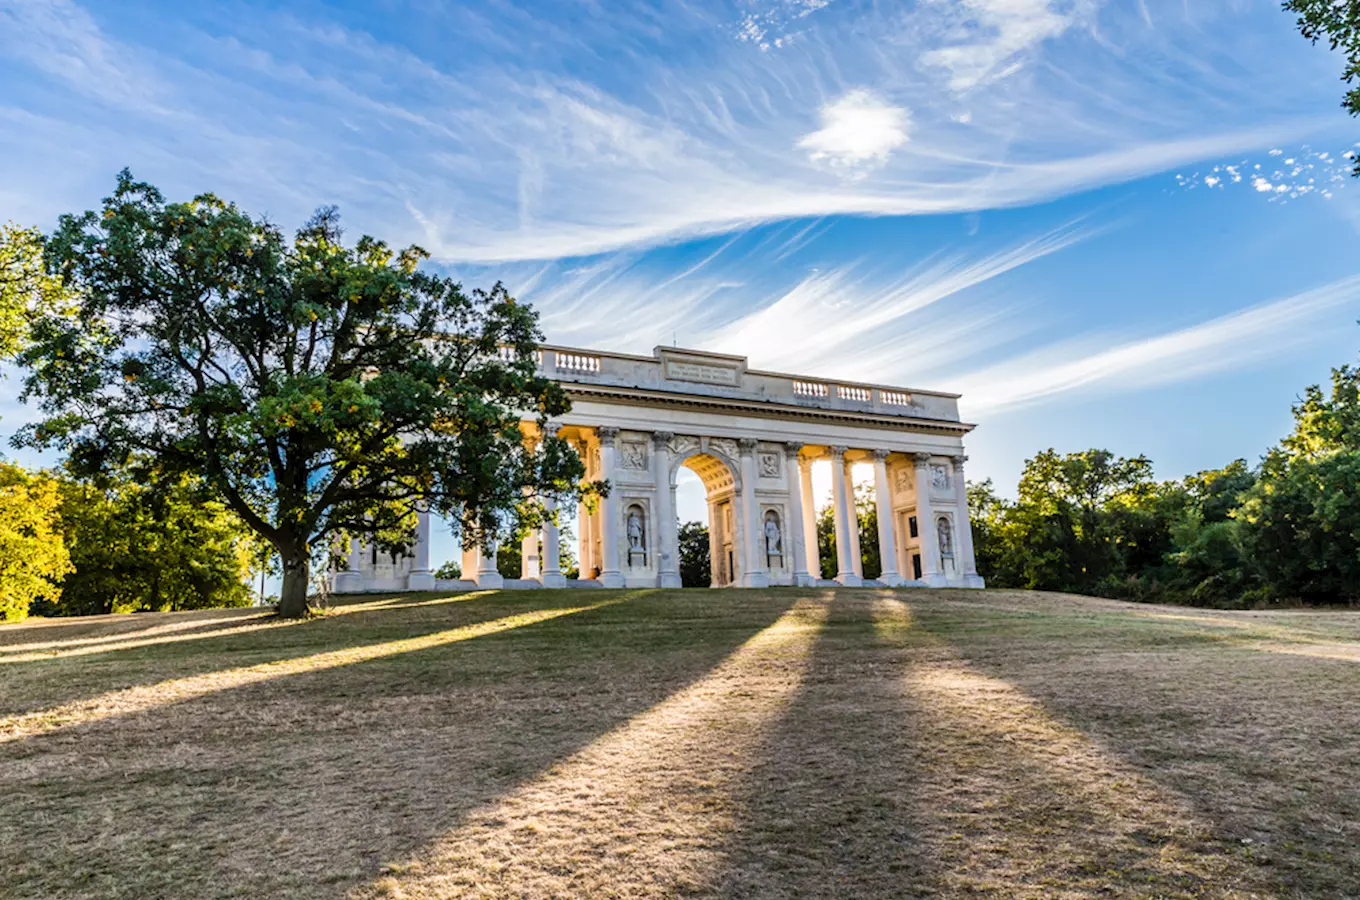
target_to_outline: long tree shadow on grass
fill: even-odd
[[[1140,609],[1079,629],[1068,622],[1074,610],[1053,609],[1046,627],[1015,629],[994,612],[987,622],[962,606],[927,603],[917,613],[924,629],[949,643],[972,672],[1015,686],[1065,725],[1086,734],[1130,770],[1182,799],[1208,832],[1207,839],[1248,869],[1256,882],[1284,896],[1356,896],[1360,891],[1360,762],[1354,752],[1354,736],[1360,729],[1360,666],[1353,662],[1262,651],[1248,632],[1228,641],[1189,617],[1165,618],[1155,630],[1142,626]],[[1290,622],[1269,622],[1273,634]]]
[[[523,591],[519,592],[432,595],[380,598],[365,604],[348,606],[335,614],[307,621],[258,616],[239,623],[225,622],[213,626],[139,638],[134,633],[122,637],[133,646],[76,645],[74,654],[17,661],[0,658],[0,732],[6,718],[45,710],[131,688],[232,669],[297,658],[336,649],[373,645],[403,638],[415,637],[521,612],[578,605],[581,599],[576,592]]]
[[[1106,757],[1082,734],[1064,728],[1006,686],[969,672],[949,646],[913,626],[905,603],[887,595],[841,594],[816,646],[802,687],[768,741],[763,759],[735,800],[742,811],[728,839],[722,872],[698,894],[750,898],[854,898],[985,895],[1006,897],[1116,895],[1134,897],[1198,897],[1251,883],[1196,830],[1195,823],[1173,798]]]
[[[657,593],[471,640],[314,673],[294,675],[25,741],[26,766],[0,761],[0,792],[6,797],[6,815],[0,823],[0,895],[82,897],[333,897],[374,879],[385,862],[406,859],[461,823],[467,815],[701,677],[787,609],[796,597]],[[585,605],[610,595],[573,591],[563,602]]]

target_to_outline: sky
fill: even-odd
[[[95,207],[124,166],[178,200],[209,189],[283,225],[300,225],[317,205],[338,203],[348,231],[426,247],[434,265],[474,286],[500,281],[538,308],[548,341],[643,354],[661,342],[746,355],[755,367],[962,393],[971,479],[989,478],[1011,495],[1025,459],[1044,448],[1147,454],[1167,479],[1261,454],[1290,429],[1290,402],[1354,355],[1360,333],[1360,184],[1347,176],[1360,129],[1341,109],[1341,58],[1302,39],[1276,2],[1037,0],[787,0],[231,2],[0,0],[0,219],[51,229],[58,214]],[[27,420],[14,377],[0,383],[0,433]],[[682,488],[682,512],[703,508],[692,484]]]

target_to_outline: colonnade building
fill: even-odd
[[[824,379],[748,369],[745,357],[666,347],[644,356],[546,346],[540,350],[540,372],[560,383],[572,401],[571,411],[547,426],[577,447],[590,479],[608,480],[612,490],[591,510],[583,502],[576,512],[580,585],[607,587],[680,587],[676,478],[682,466],[699,475],[707,494],[712,586],[753,587],[822,584],[816,531],[812,467],[819,459],[831,461],[836,555],[834,583],[982,587],[975,565],[965,487],[963,438],[974,426],[960,421],[956,394]],[[412,556],[393,557],[356,544],[346,570],[335,574],[336,592],[473,587],[569,587],[559,565],[559,528],[551,523],[523,540],[521,579],[505,582],[495,569],[495,547],[465,549],[460,582],[436,581],[430,566],[430,519],[421,515]],[[869,583],[863,575],[851,471],[855,465],[872,466],[882,573]]]

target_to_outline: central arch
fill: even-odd
[[[696,474],[704,486],[707,506],[710,560],[710,583],[713,588],[738,584],[746,567],[744,545],[738,536],[744,533],[738,496],[741,488],[738,463],[721,450],[709,446],[692,449],[673,458],[669,478],[669,486],[674,498],[679,470],[685,468]]]

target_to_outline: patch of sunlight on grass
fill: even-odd
[[[32,659],[36,652],[48,650],[60,651],[149,638],[156,636],[171,635],[178,632],[227,624],[249,622],[257,626],[273,614],[266,612],[215,618],[190,618],[145,628],[137,628],[84,638],[71,638],[18,644],[0,645],[0,663],[13,660],[10,654],[23,654]],[[42,624],[41,631],[60,629],[61,623],[52,625]],[[74,617],[67,621],[73,626],[87,624],[80,618]]]
[[[107,641],[66,649],[68,643],[58,643],[57,648],[12,655],[0,655],[0,665],[85,656],[151,646],[225,637],[298,624],[302,619],[285,620],[272,617],[261,616],[246,620],[248,624],[188,634],[165,634],[154,637],[143,636],[119,641]]]
[[[320,653],[170,680],[113,691],[96,697],[30,713],[0,718],[0,743],[10,742],[74,726],[144,711],[230,689],[288,676],[341,667],[406,653],[416,652],[538,623],[619,603],[627,598],[621,597],[582,606],[542,610],[513,615],[416,637]]]
[[[1303,656],[1315,658],[1360,663],[1360,645],[1350,643],[1258,642],[1246,645],[1251,649],[1270,653]]]
[[[923,751],[920,807],[931,812],[921,840],[942,864],[949,893],[987,892],[1004,884],[1019,897],[1027,888],[1057,897],[1098,892],[1113,882],[1146,884],[1152,896],[1197,896],[1210,885],[1227,886],[1237,880],[1228,870],[1234,861],[1203,843],[1210,830],[1185,799],[1156,783],[1095,739],[1051,714],[1043,704],[1010,682],[979,672],[944,640],[926,637],[935,651],[908,670],[901,687],[916,713],[912,726]],[[901,637],[911,619],[905,603],[891,599],[875,606],[876,627],[884,638]],[[1226,890],[1220,896],[1256,896]]]
[[[463,825],[407,863],[387,866],[382,876],[351,896],[417,898],[495,896],[537,897],[580,896],[670,897],[700,888],[721,862],[723,838],[737,823],[736,783],[760,763],[757,751],[801,686],[813,644],[829,612],[824,602],[803,599],[773,624],[759,632],[698,681],[623,724],[504,798],[472,814]]]

